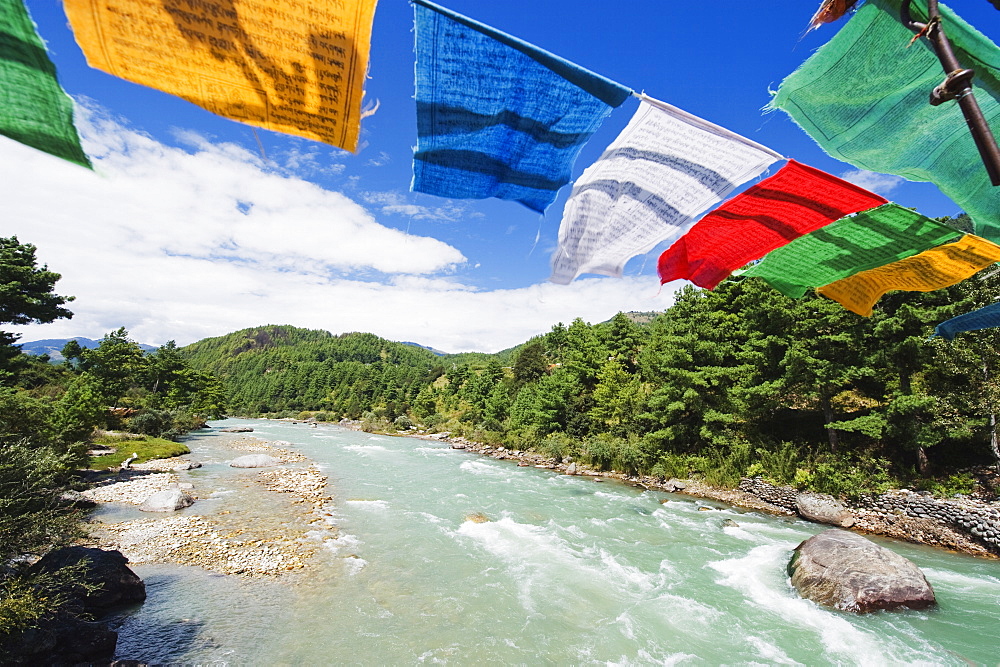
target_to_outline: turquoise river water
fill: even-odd
[[[799,598],[785,574],[792,548],[823,528],[806,522],[733,509],[717,503],[528,468],[459,451],[434,441],[371,435],[339,428],[258,420],[226,420],[186,441],[205,466],[187,479],[233,494],[247,493],[231,476],[248,473],[227,467],[219,427],[250,424],[259,438],[285,441],[318,463],[330,479],[338,536],[318,530],[312,537],[323,544],[318,567],[307,576],[247,581],[181,566],[135,565],[147,584],[148,600],[120,618],[119,657],[157,664],[360,665],[456,664],[771,665],[1000,665],[1000,563],[889,541],[881,542],[919,564],[934,587],[939,603],[938,609],[859,616],[828,610]],[[210,498],[184,511],[213,512]],[[481,524],[465,518],[478,512],[492,520]]]

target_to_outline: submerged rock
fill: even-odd
[[[853,526],[856,518],[844,504],[832,496],[824,494],[810,493],[798,493],[795,499],[796,510],[801,517],[811,521],[847,528]]]
[[[845,611],[864,613],[879,610],[890,610],[902,607],[921,609],[934,605],[936,601],[932,588],[921,571],[913,562],[854,533],[831,528],[804,541],[796,548],[788,567],[792,583],[802,596],[818,603]]]
[[[183,489],[177,488],[169,488],[152,494],[140,505],[139,510],[149,512],[172,512],[189,506],[194,503],[194,498]]]
[[[281,460],[266,454],[251,454],[238,457],[230,462],[230,467],[241,468],[253,468],[272,467],[282,464]]]

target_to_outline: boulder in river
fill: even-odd
[[[251,427],[247,427],[231,427],[220,429],[220,432],[225,433],[243,433],[252,432],[255,430]]]
[[[146,594],[144,582],[127,566],[128,560],[120,551],[75,546],[62,548],[49,552],[31,567],[32,572],[43,573],[54,572],[64,567],[75,565],[83,561],[87,562],[85,573],[83,580],[89,585],[87,590],[75,589],[73,593],[74,601],[87,614],[97,614],[113,607],[145,600]]]
[[[801,517],[811,521],[847,528],[852,526],[855,522],[855,517],[844,504],[832,496],[806,492],[797,494],[795,499],[796,509]]]
[[[151,495],[140,505],[139,510],[149,512],[172,512],[189,506],[194,503],[194,498],[184,490],[179,488],[170,488],[156,492]]]
[[[670,492],[683,491],[687,485],[683,482],[675,478],[671,478],[671,479],[664,482],[662,486],[663,490]]]
[[[880,610],[891,610],[903,607],[922,609],[934,605],[936,601],[932,588],[919,568],[911,561],[857,534],[842,530],[831,529],[805,540],[796,548],[788,567],[792,583],[802,596],[818,603],[845,611],[864,613]]]
[[[271,467],[281,465],[281,460],[266,454],[251,454],[238,457],[229,462],[231,467],[240,468],[256,468]]]

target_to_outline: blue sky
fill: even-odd
[[[451,200],[409,192],[414,131],[412,7],[404,0],[381,0],[375,15],[367,98],[379,101],[378,113],[362,122],[361,148],[356,155],[319,143],[258,129],[263,156],[250,127],[218,117],[181,100],[88,68],[57,0],[26,1],[56,65],[62,85],[77,102],[85,149],[95,158],[96,174],[0,138],[0,183],[5,183],[1,233],[37,245],[39,260],[64,276],[56,291],[76,296],[73,320],[15,328],[26,340],[78,336],[96,338],[122,325],[140,342],[184,344],[261,323],[288,324],[332,331],[369,331],[393,340],[411,340],[451,352],[500,350],[577,317],[597,323],[622,310],[664,310],[679,283],[659,287],[655,269],[662,247],[628,262],[623,279],[587,276],[566,287],[546,282],[568,186],[543,217],[511,201]],[[954,215],[959,208],[931,186],[864,172],[828,157],[781,112],[762,113],[771,90],[841,25],[804,30],[819,0],[774,0],[766,3],[561,0],[441,0],[445,6],[531,42],[608,77],[747,136],[787,156],[854,181],[929,216]],[[637,104],[631,99],[613,113],[583,151],[574,171],[577,176],[625,126]],[[985,0],[962,0],[953,9],[995,41],[1000,40],[1000,13]]]

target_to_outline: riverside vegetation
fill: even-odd
[[[171,441],[204,423],[204,419],[221,416],[224,403],[223,387],[216,379],[188,365],[172,342],[146,355],[123,328],[106,334],[96,349],[84,350],[72,340],[63,350],[64,364],[50,364],[48,358],[24,355],[16,345],[17,335],[0,331],[0,575],[0,653],[11,656],[23,631],[75,616],[72,601],[87,585],[84,567],[64,568],[54,572],[37,572],[30,567],[41,556],[82,537],[84,510],[71,492],[87,488],[79,469],[116,465],[132,452],[141,453],[139,460],[187,452],[185,445]],[[0,238],[0,325],[42,323],[73,316],[65,305],[73,299],[53,292],[60,275],[36,264],[35,247],[12,238]],[[111,458],[92,461],[87,452],[102,445]],[[109,429],[129,432],[125,437],[106,434]]]

